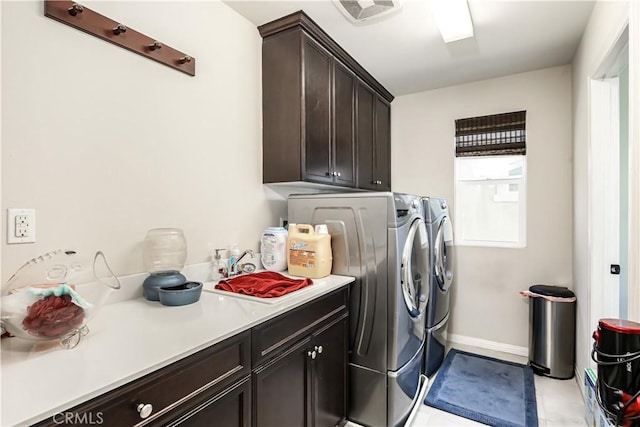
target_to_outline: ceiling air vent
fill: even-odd
[[[402,6],[402,0],[333,0],[338,9],[352,22],[361,22],[367,20],[376,19],[393,13],[399,10]]]

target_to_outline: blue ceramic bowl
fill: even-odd
[[[203,286],[201,282],[188,282],[176,286],[160,288],[158,291],[160,303],[167,306],[178,306],[191,304],[197,302],[200,298]]]
[[[146,299],[150,301],[159,301],[159,294],[158,292],[160,288],[175,287],[186,283],[187,281],[186,277],[177,271],[168,271],[166,272],[161,272],[152,274],[145,279],[143,283],[143,294]]]

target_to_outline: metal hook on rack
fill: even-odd
[[[112,29],[114,35],[120,35],[121,33],[125,33],[127,30],[126,26],[125,26],[122,24],[118,24],[117,26]]]
[[[67,9],[68,13],[72,16],[76,16],[78,13],[82,13],[84,10],[82,6],[76,3],[74,3],[71,7]]]
[[[152,51],[154,51],[162,48],[162,44],[160,42],[156,41],[155,40],[152,44],[148,45],[148,49]]]
[[[179,63],[182,64],[188,63],[191,62],[192,58],[192,57],[187,55],[179,59]]]

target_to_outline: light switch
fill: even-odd
[[[26,243],[31,243],[35,242],[35,209],[12,208],[7,210],[7,244]]]

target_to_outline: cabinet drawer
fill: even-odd
[[[347,311],[348,293],[350,287],[346,286],[342,288],[277,317],[252,329],[252,363],[254,368],[278,354],[301,339],[317,330],[322,325]]]
[[[250,355],[250,331],[246,331],[166,367],[76,407],[48,419],[39,425],[59,425],[64,416],[73,418],[70,422],[74,425],[93,425],[100,419],[103,426],[141,425],[148,424],[163,414],[202,392],[215,393],[242,377],[247,375],[251,372]],[[153,407],[150,417],[142,419],[138,412],[137,407],[142,404],[149,404]]]

